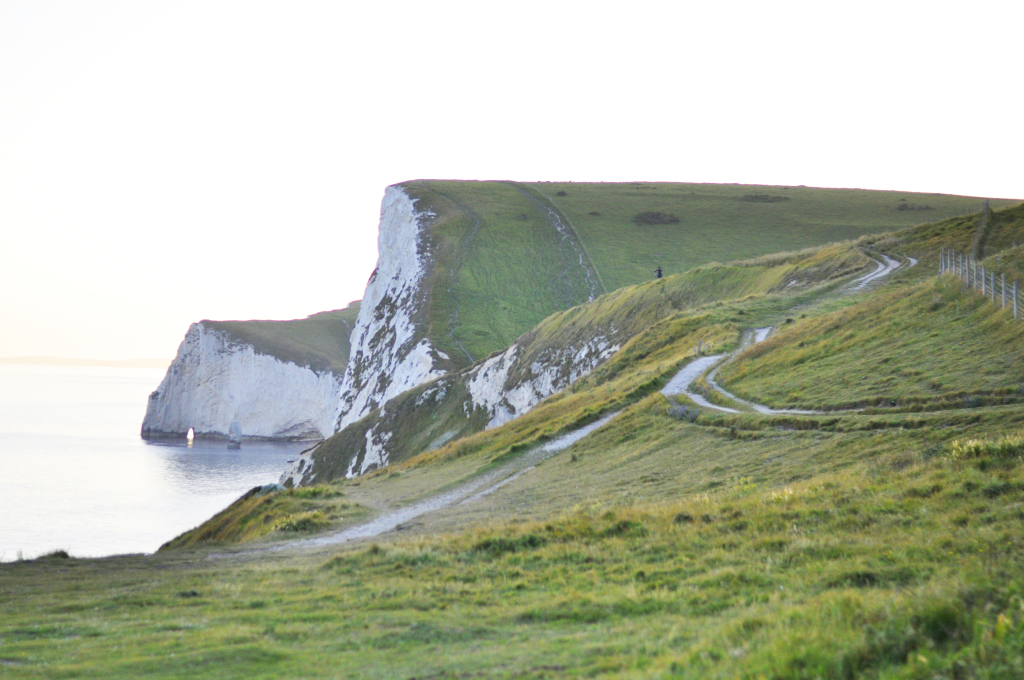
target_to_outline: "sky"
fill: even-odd
[[[98,359],[171,358],[190,323],[203,319],[299,318],[359,299],[375,262],[380,200],[386,185],[417,178],[607,181],[737,182],[924,191],[991,197],[1024,197],[1019,34],[1024,3],[872,2],[795,3],[405,2],[0,0],[0,357],[39,355]]]

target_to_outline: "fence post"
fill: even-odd
[[[993,305],[995,302],[995,294],[996,296],[994,271],[990,271],[990,289]]]
[[[1001,307],[1004,308],[1006,307],[1006,288],[1005,271],[1001,275],[1001,286],[1002,302]]]
[[[1014,318],[1017,319],[1018,317],[1018,304],[1017,302],[1018,298],[1017,294],[1018,290],[1018,282],[1015,278],[1013,286],[1013,298]]]
[[[981,293],[984,298],[987,294],[986,291],[986,269],[983,265],[981,268]]]

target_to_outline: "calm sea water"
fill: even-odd
[[[163,377],[163,369],[145,369],[0,365],[0,561],[16,560],[20,551],[26,559],[58,548],[78,557],[154,551],[164,542],[204,521],[254,486],[277,481],[287,462],[307,445],[299,443],[244,443],[240,450],[227,450],[225,442],[196,442],[190,449],[184,441],[146,443],[138,436],[148,397]]]

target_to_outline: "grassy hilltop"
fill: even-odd
[[[635,318],[636,331],[620,351],[586,377],[521,418],[491,431],[478,432],[364,477],[259,496],[250,493],[192,537],[153,555],[84,560],[55,556],[0,566],[0,668],[10,677],[410,677],[578,678],[1020,678],[1024,667],[1024,323],[936,270],[940,247],[970,248],[982,237],[987,265],[1010,273],[1022,270],[1024,206],[990,214],[959,217],[798,254],[772,256],[745,265],[709,266],[616,292],[538,326],[537,336],[572,330],[572,319]],[[712,340],[716,351],[739,350],[717,378],[734,395],[775,408],[797,406],[819,412],[761,414],[730,401],[739,413],[714,412],[656,390],[696,353],[696,339]],[[518,470],[489,494],[420,516],[379,537],[333,546],[297,546],[294,537],[320,537],[450,490],[506,466]],[[795,286],[774,286],[773,267],[851,259],[861,253],[919,260],[871,288],[851,290],[854,267]],[[611,412],[619,415],[588,437],[540,462],[528,462],[535,447]],[[749,330],[770,325],[778,330],[764,343],[741,349]],[[745,266],[746,284],[720,285]]]
[[[657,265],[667,274],[680,273],[711,262],[729,262],[907,227],[948,215],[980,211],[982,198],[851,189],[670,183],[530,183],[421,180],[401,184],[417,201],[417,210],[434,212],[430,249],[436,265],[427,286],[430,291],[429,336],[448,355],[471,363],[505,347],[551,314],[588,301],[593,296],[652,279]],[[993,201],[994,206],[1008,205],[1010,201]]]
[[[345,371],[350,351],[350,336],[360,309],[359,301],[354,301],[345,308],[311,315],[304,319],[282,321],[274,320],[218,321],[203,320],[203,325],[211,329],[223,332],[237,342],[252,345],[258,352],[271,355],[301,366],[307,366],[315,370],[330,370],[342,375]]]

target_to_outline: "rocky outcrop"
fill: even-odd
[[[387,405],[352,423],[330,439],[299,457],[282,475],[281,484],[302,485],[344,476],[354,477],[403,459],[421,451],[439,447],[456,437],[499,426],[525,414],[546,398],[566,388],[589,373],[618,350],[621,344],[614,339],[616,332],[604,333],[592,328],[593,335],[568,339],[541,337],[535,332],[526,335],[506,350],[468,368],[444,376],[390,400]]]
[[[226,331],[209,328],[206,322],[198,322],[190,327],[163,381],[150,396],[142,429],[143,439],[184,436],[191,427],[197,435],[276,438],[283,439],[317,439],[333,435],[342,377],[330,368],[315,369],[260,352],[251,344],[239,341]]]
[[[481,409],[488,414],[487,430],[500,426],[526,413],[545,398],[562,390],[590,372],[619,349],[619,344],[613,344],[603,336],[584,341],[579,347],[550,348],[539,356],[530,357],[529,370],[523,372],[519,357],[525,354],[517,342],[504,352],[485,361],[468,372],[467,388],[470,394],[471,410]],[[519,379],[511,379],[510,375],[517,375]]]

